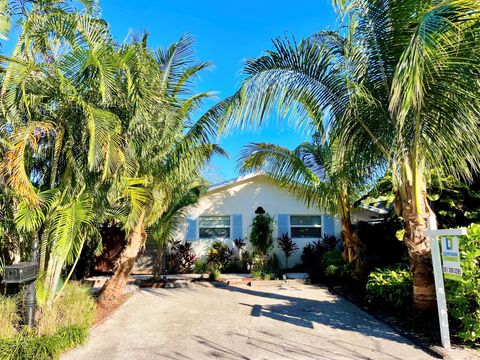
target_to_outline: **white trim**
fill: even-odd
[[[263,175],[263,173],[259,172],[255,173],[249,174],[243,176],[239,176],[239,177],[233,179],[227,180],[223,182],[211,185],[208,189],[207,192],[208,193],[218,190],[222,188],[228,187],[237,183],[252,179],[253,178]]]

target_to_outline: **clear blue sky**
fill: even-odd
[[[263,50],[271,48],[271,40],[277,36],[292,35],[299,39],[322,29],[335,29],[336,18],[330,0],[211,0],[207,1],[189,0],[180,1],[140,0],[131,1],[109,0],[101,0],[102,15],[111,25],[116,41],[122,41],[130,30],[135,31],[147,30],[150,34],[150,46],[166,46],[175,41],[184,33],[191,33],[196,41],[196,54],[199,60],[213,62],[215,66],[212,70],[203,74],[199,84],[199,90],[209,90],[218,92],[218,99],[231,95],[238,87],[241,81],[241,69],[245,58],[260,56]],[[229,159],[215,158],[205,174],[210,181],[215,182],[237,176],[236,167],[236,158],[242,146],[249,142],[271,142],[292,148],[304,140],[305,135],[285,124],[279,124],[274,118],[258,132],[245,131],[221,138],[220,143],[229,154]]]

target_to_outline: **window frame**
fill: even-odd
[[[198,217],[197,225],[198,231],[198,239],[201,240],[227,240],[231,238],[232,234],[232,219],[231,215],[203,215]],[[201,222],[202,218],[223,218],[228,219],[228,226],[223,226],[219,225],[215,226],[210,226],[206,227],[201,225]],[[205,237],[201,237],[201,229],[228,229],[228,236],[221,236]]]
[[[319,239],[323,237],[323,215],[321,214],[289,214],[289,229],[291,238],[298,239]],[[315,228],[315,229],[319,228],[320,230],[320,234],[319,236],[307,237],[303,237],[293,236],[292,228]],[[320,220],[320,225],[293,225],[292,222],[292,217],[318,217]]]

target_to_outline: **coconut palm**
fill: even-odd
[[[427,225],[427,217],[432,214],[427,201],[428,172],[434,170],[443,174],[469,179],[479,166],[479,96],[478,92],[479,58],[475,55],[479,49],[479,3],[475,1],[373,1],[354,0],[336,2],[349,28],[338,32],[322,32],[300,43],[281,39],[274,42],[275,49],[264,56],[247,62],[245,69],[248,76],[241,89],[230,102],[237,106],[237,113],[232,112],[237,122],[259,124],[275,107],[302,120],[323,114],[331,141],[338,142],[339,153],[344,160],[359,152],[357,169],[377,168],[376,173],[382,173],[388,165],[394,176],[397,195],[396,209],[405,221],[405,243],[409,251],[413,276],[415,306],[420,309],[433,308],[435,297],[428,242],[424,235]]]

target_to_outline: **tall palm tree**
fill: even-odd
[[[114,88],[114,79],[117,72],[115,52],[107,24],[90,12],[91,8],[82,13],[78,12],[65,1],[37,1],[12,2],[11,10],[18,16],[20,35],[11,57],[2,57],[6,62],[4,74],[2,78],[0,100],[2,108],[5,145],[0,169],[7,185],[14,191],[18,199],[15,217],[17,228],[29,238],[37,235],[40,239],[40,277],[38,281],[41,301],[53,302],[61,272],[65,264],[72,263],[79,254],[84,243],[97,235],[95,221],[104,218],[105,197],[98,196],[110,176],[116,172],[123,160],[118,119],[108,108]]]
[[[237,112],[231,110],[237,123],[249,121],[257,126],[275,108],[281,108],[282,112],[302,120],[322,113],[332,141],[338,141],[340,158],[348,158],[358,153],[362,155],[356,169],[377,168],[374,173],[381,173],[389,166],[394,176],[397,195],[396,209],[405,221],[405,243],[409,251],[414,285],[414,304],[419,310],[435,307],[435,293],[429,253],[431,247],[424,234],[427,226],[427,217],[432,214],[427,202],[428,172],[434,170],[443,174],[470,179],[473,171],[477,171],[480,163],[479,136],[479,58],[475,55],[479,49],[479,2],[470,0],[456,1],[353,0],[349,1],[335,1],[348,27],[339,32],[321,32],[300,43],[280,39],[274,42],[275,49],[262,57],[248,61],[245,68],[247,77],[238,93],[227,102],[237,106]]]
[[[139,251],[145,244],[148,228],[156,223],[167,210],[174,200],[174,189],[181,183],[195,183],[198,179],[198,172],[214,154],[224,154],[223,150],[216,145],[210,143],[210,138],[216,134],[218,126],[214,109],[210,110],[196,122],[192,121],[193,114],[211,93],[193,93],[192,82],[199,72],[208,67],[210,63],[197,63],[193,58],[192,38],[185,36],[166,50],[159,50],[155,53],[148,49],[146,35],[125,47],[121,51],[126,72],[131,77],[125,79],[123,103],[118,110],[125,122],[123,138],[126,144],[126,161],[110,191],[110,196],[124,212],[123,222],[127,232],[127,244],[120,257],[114,274],[101,290],[101,298],[106,300],[118,297],[126,284]]]

